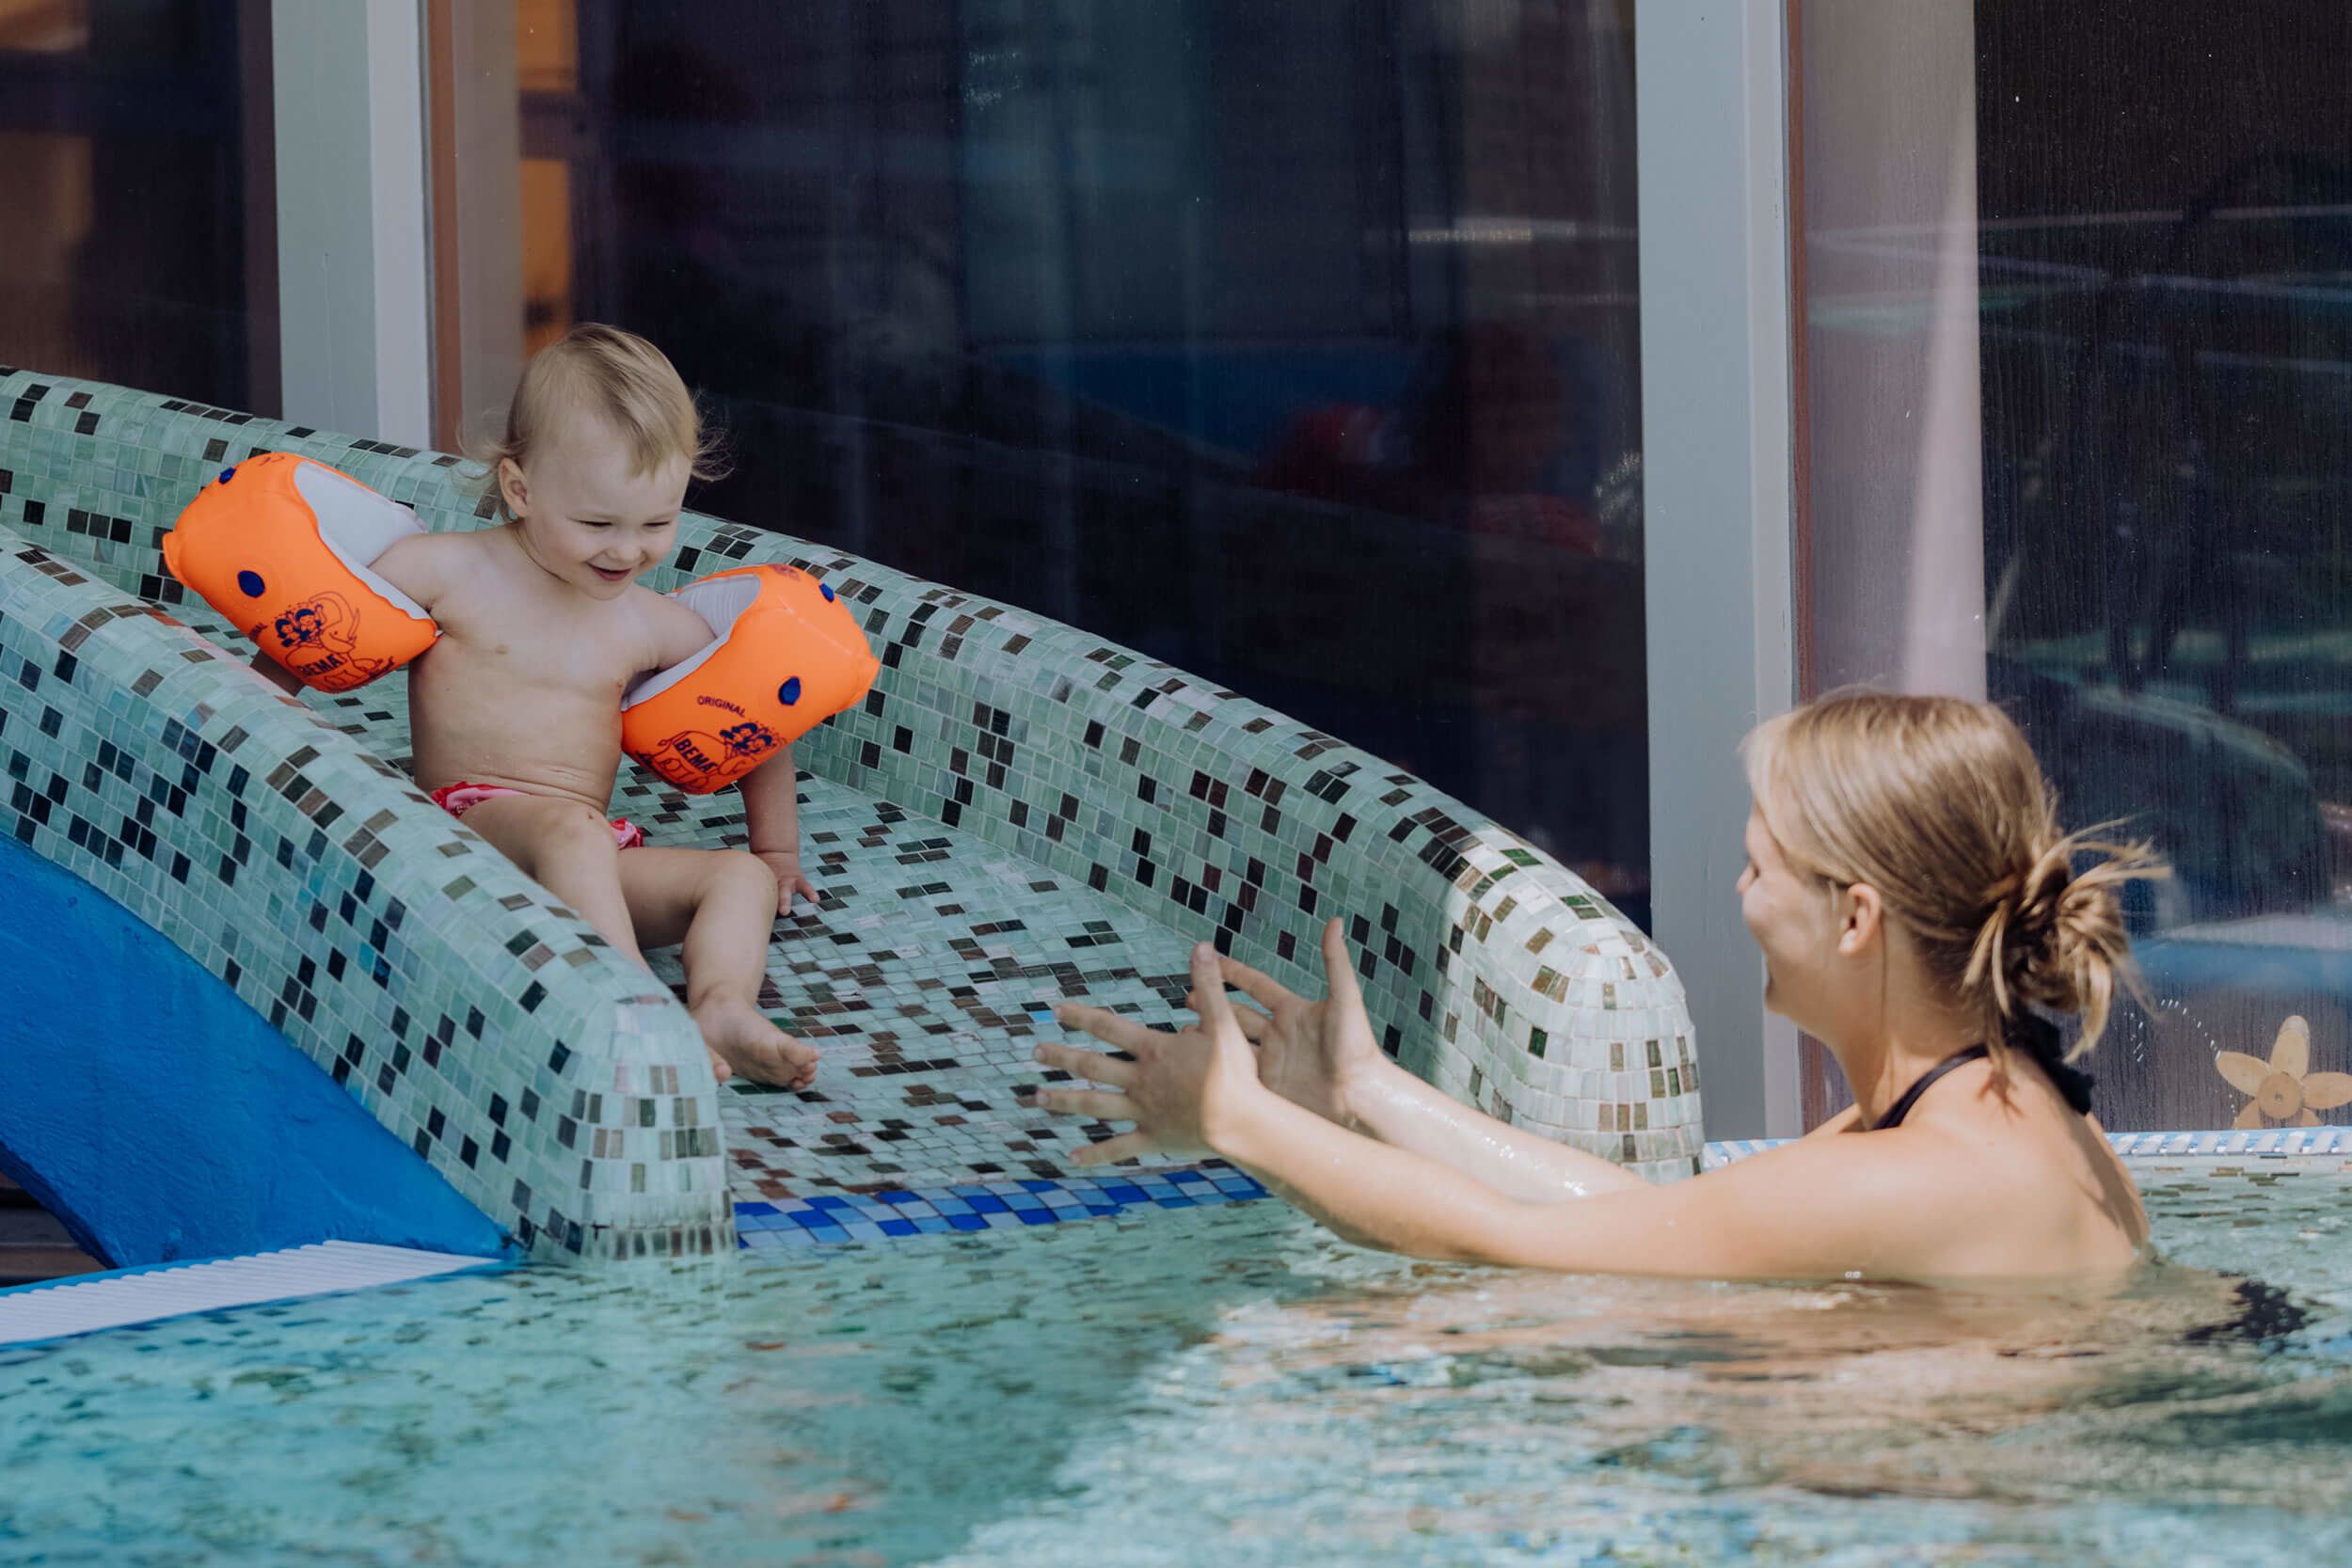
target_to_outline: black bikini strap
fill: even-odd
[[[2072,1109],[2078,1115],[2090,1115],[2091,1107],[2092,1076],[2064,1061],[2064,1047],[2058,1028],[2046,1020],[2027,1013],[2014,1021],[2007,1037],[2010,1046],[2030,1055],[2042,1068]]]
[[[1985,1059],[1989,1054],[1988,1047],[1979,1042],[1947,1057],[1928,1070],[1913,1083],[1871,1131],[1888,1130],[1899,1125],[1925,1091],[1945,1075],[1974,1061]]]

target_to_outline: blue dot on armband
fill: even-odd
[[[218,475],[218,482],[225,483],[231,480],[235,471],[234,466],[223,468]]]
[[[795,705],[800,699],[802,689],[801,679],[796,676],[788,679],[779,688],[777,694],[780,702],[787,706]]]
[[[820,591],[824,599],[829,602],[834,601],[837,596],[835,592],[830,584],[820,584]]]
[[[237,579],[238,585],[242,592],[249,597],[259,597],[263,594],[265,585],[262,578],[256,573],[248,569],[239,572]]]

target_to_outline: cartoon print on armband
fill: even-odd
[[[678,784],[713,777],[733,778],[753,769],[781,744],[773,731],[759,721],[750,720],[722,728],[715,736],[707,732],[683,731],[661,741],[652,757],[657,770]]]
[[[281,662],[299,678],[325,690],[342,690],[368,683],[393,668],[390,659],[358,657],[358,615],[342,594],[326,593],[298,603],[276,618],[274,628],[282,650]]]

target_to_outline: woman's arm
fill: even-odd
[[[1934,1257],[1956,1195],[1936,1188],[1895,1143],[1831,1138],[1788,1146],[1690,1180],[1657,1188],[1640,1184],[1572,1204],[1514,1197],[1425,1155],[1359,1135],[1271,1092],[1260,1081],[1211,955],[1195,959],[1196,989],[1205,1004],[1202,1028],[1169,1035],[1095,1009],[1071,1009],[1072,1021],[1132,1053],[1133,1061],[1066,1046],[1041,1046],[1039,1058],[1116,1090],[1046,1090],[1040,1101],[1051,1109],[1136,1123],[1136,1129],[1079,1152],[1088,1165],[1152,1151],[1204,1148],[1233,1161],[1346,1237],[1419,1257],[1562,1270],[1716,1277],[1810,1277],[1915,1273]]]
[[[1603,1158],[1502,1122],[1454,1100],[1385,1057],[1381,1072],[1349,1093],[1354,1127],[1382,1142],[1417,1154],[1474,1178],[1504,1196],[1533,1202],[1553,1202],[1646,1186],[1642,1179]]]
[[[1230,958],[1219,959],[1222,978],[1265,1008],[1235,1011],[1244,1034],[1257,1046],[1261,1081],[1284,1099],[1372,1138],[1418,1154],[1477,1180],[1508,1197],[1543,1203],[1642,1186],[1643,1180],[1609,1161],[1511,1126],[1457,1101],[1387,1057],[1376,1045],[1339,920],[1327,922],[1321,942],[1328,995],[1310,1004],[1255,969]],[[1194,1009],[1203,1011],[1202,998],[1194,996]]]
[[[1908,1207],[1902,1195],[1918,1184],[1852,1144],[1795,1145],[1754,1156],[1715,1172],[1664,1186],[1636,1185],[1571,1204],[1515,1199],[1411,1151],[1383,1147],[1268,1096],[1248,1117],[1213,1137],[1211,1147],[1349,1240],[1419,1257],[1580,1273],[1618,1273],[1712,1278],[1793,1278],[1919,1273],[1921,1231],[1940,1234],[1932,1209]]]
[[[1504,1196],[1543,1204],[1642,1186],[1642,1178],[1598,1157],[1498,1121],[1401,1068],[1377,1048],[1341,925],[1333,919],[1321,936],[1327,994],[1321,1002],[1308,1002],[1258,971],[1232,959],[1217,959],[1224,977],[1266,1011],[1237,1007],[1235,1019],[1259,1052],[1259,1076],[1276,1094],[1330,1120],[1474,1178]],[[1193,1011],[1202,1011],[1202,999],[1193,996]]]

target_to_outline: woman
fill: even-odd
[[[1685,1181],[1653,1187],[1608,1162],[1506,1126],[1446,1098],[1378,1051],[1337,920],[1323,934],[1329,996],[1311,1005],[1203,943],[1193,955],[1195,1027],[1171,1035],[1092,1007],[1063,1006],[1061,1021],[1133,1055],[1042,1045],[1038,1059],[1105,1087],[1045,1089],[1038,1103],[1057,1112],[1137,1125],[1079,1153],[1083,1164],[1202,1148],[1233,1161],[1351,1240],[1419,1256],[1575,1271],[1731,1277],[2041,1276],[2120,1272],[2140,1257],[2148,1228],[2134,1185],[2088,1112],[2088,1080],[2062,1060],[2056,1030],[2027,1007],[2082,1015],[2078,1056],[2095,1042],[2130,972],[2115,887],[2163,871],[2140,849],[2060,836],[2046,785],[2021,734],[1995,707],[1953,699],[1851,693],[1822,699],[1758,727],[1743,748],[1756,803],[1747,825],[1741,914],[1766,958],[1766,1005],[1828,1045],[1857,1103],[1802,1140]],[[1230,983],[1265,1009],[1231,1005]]]

